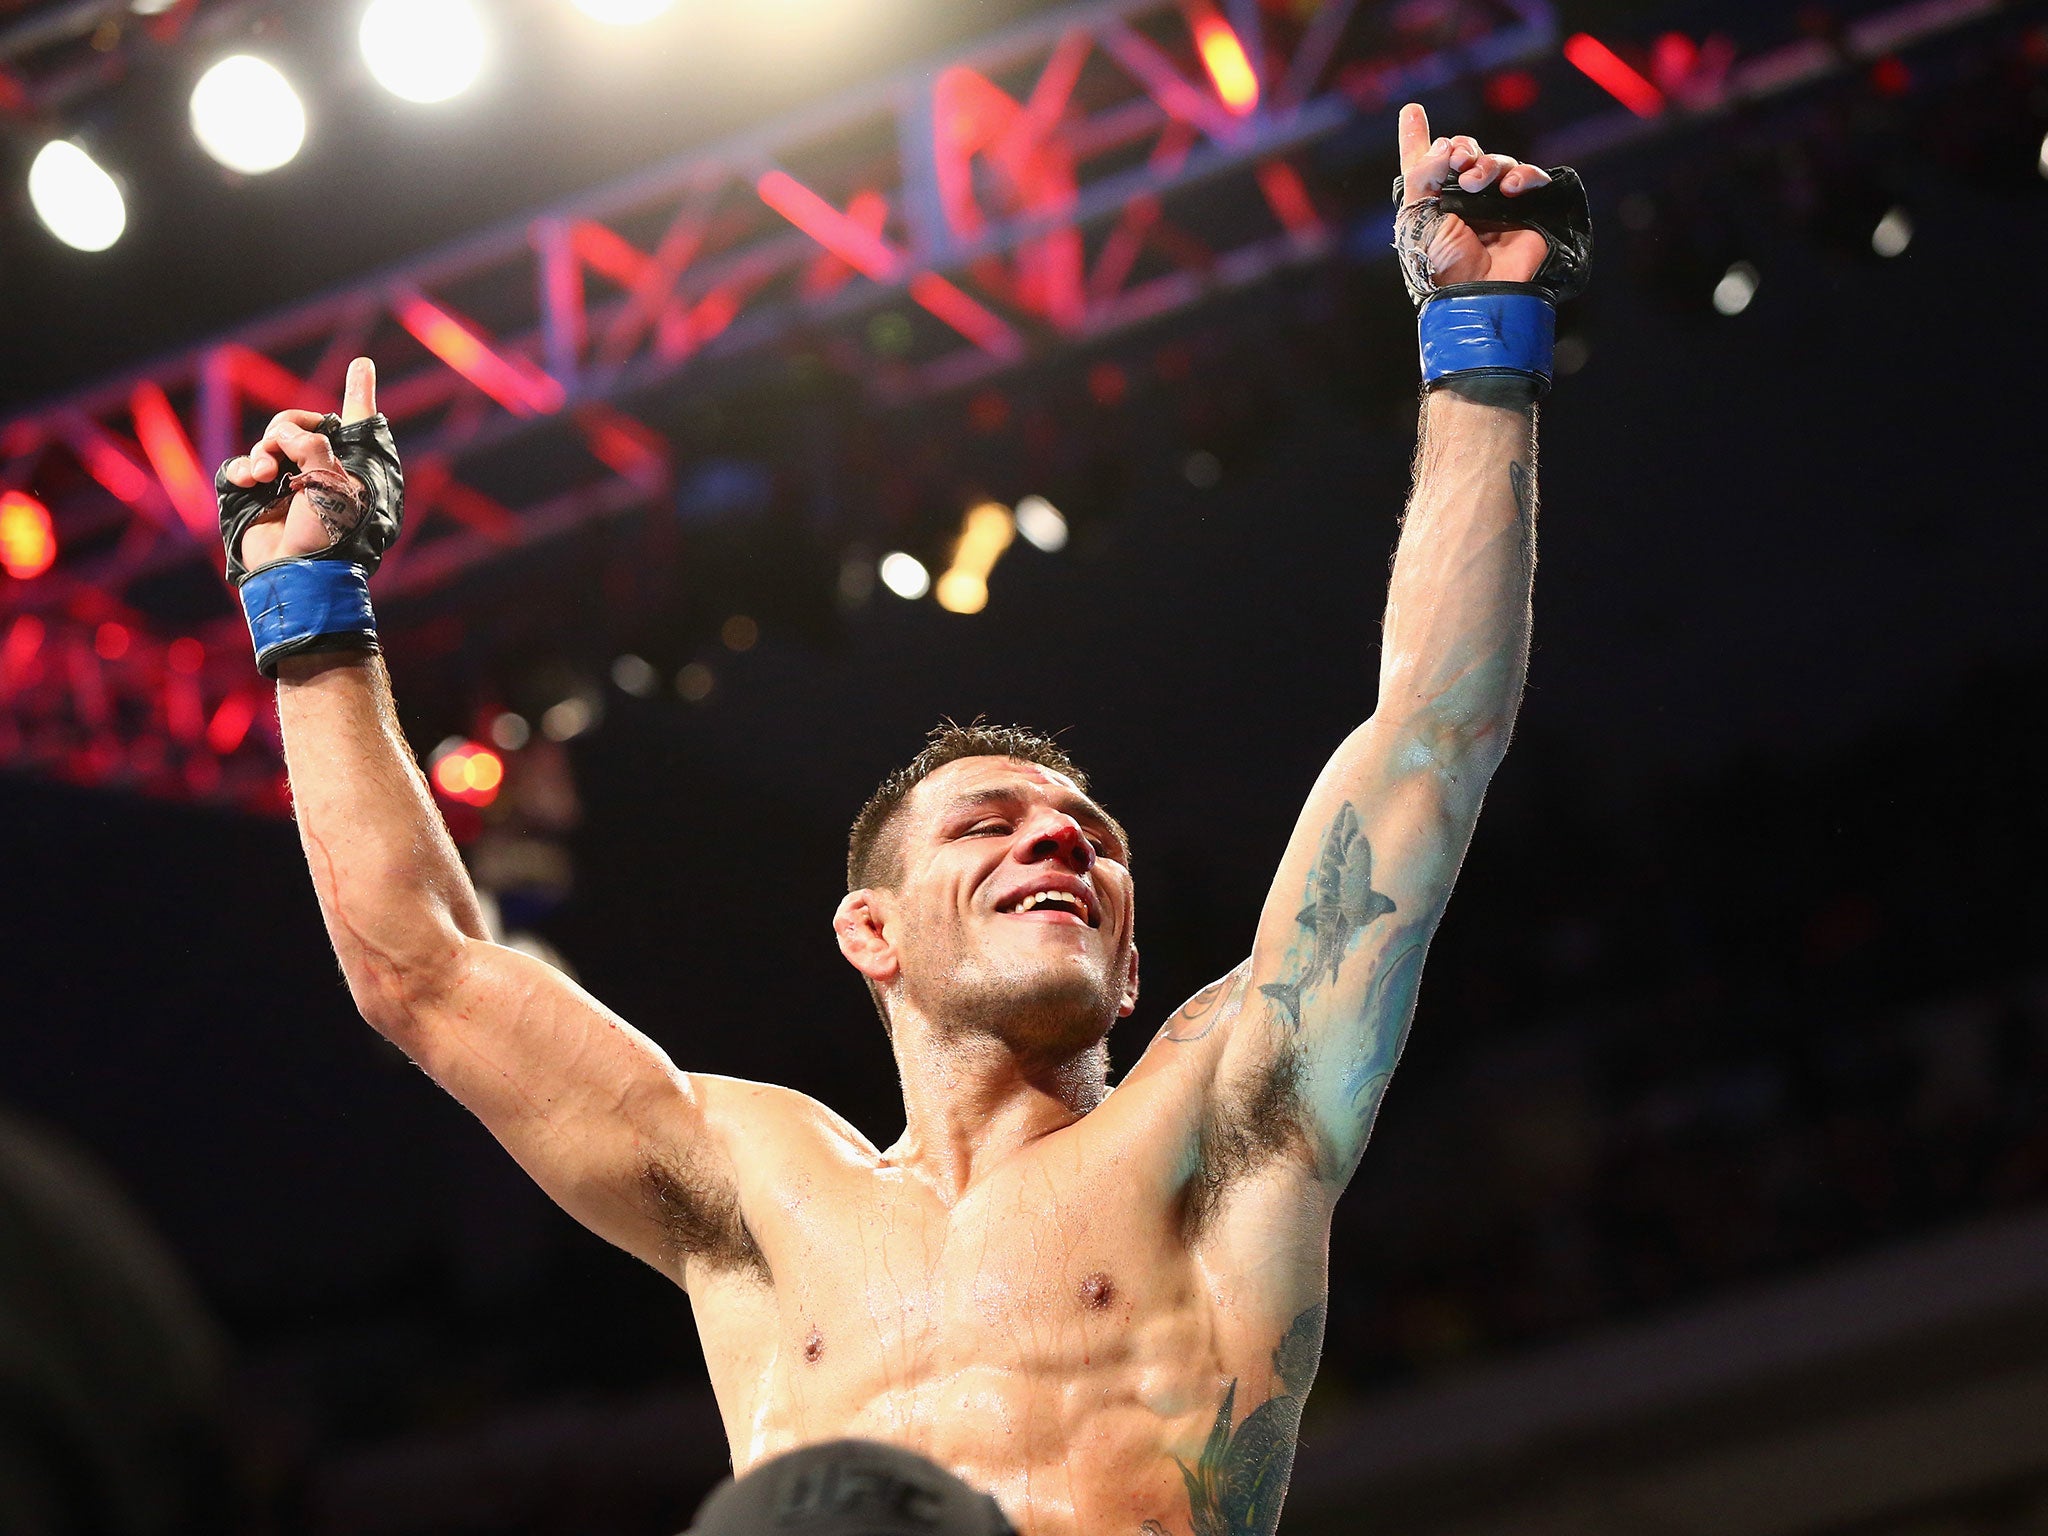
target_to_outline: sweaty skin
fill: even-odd
[[[1248,958],[1173,1013],[1113,1090],[1103,1040],[1137,1005],[1134,886],[1120,828],[1068,779],[1009,757],[962,758],[931,775],[903,802],[888,877],[846,896],[832,919],[836,943],[882,1006],[904,1091],[905,1134],[881,1151],[821,1103],[787,1088],[691,1073],[555,969],[490,941],[476,897],[400,730],[380,657],[293,657],[280,666],[279,709],[299,826],[329,934],[362,1015],[475,1113],[565,1211],[682,1285],[694,1311],[738,1470],[805,1441],[862,1435],[915,1448],[993,1493],[1026,1536],[1271,1536],[1323,1332],[1329,1216],[1363,1149],[1414,1011],[1422,963],[1517,712],[1527,658],[1536,501],[1533,404],[1524,385],[1440,387],[1425,399],[1413,491],[1389,588],[1376,710],[1337,749],[1309,795],[1266,900]],[[1544,177],[1462,139],[1431,139],[1418,106],[1401,121],[1403,173],[1418,197],[1457,174],[1468,189],[1527,190]],[[1544,250],[1526,231],[1476,232],[1447,218],[1430,257],[1442,281],[1528,278]],[[312,413],[287,412],[228,474],[240,484],[333,467]],[[334,510],[304,492],[244,535],[250,566],[325,548]],[[374,370],[362,359],[350,371],[343,419],[374,413]]]

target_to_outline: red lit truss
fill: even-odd
[[[1355,0],[1095,0],[1038,19],[963,52],[461,242],[137,372],[0,422],[0,498],[12,497],[15,548],[0,565],[0,768],[247,806],[277,806],[282,792],[273,713],[220,573],[210,469],[252,439],[273,410],[335,399],[349,358],[371,352],[408,459],[408,531],[378,579],[382,597],[427,596],[467,571],[670,492],[669,444],[633,414],[677,386],[708,387],[722,367],[796,339],[892,400],[957,386],[1327,255],[1341,238],[1300,174],[1299,153],[1352,120],[1460,79],[1560,53],[1548,0],[1443,0],[1426,7],[1364,7]],[[1541,161],[1580,160],[1679,122],[1770,97],[1995,14],[2000,0],[1915,0],[1853,21],[1836,40],[1807,39],[1737,63],[1723,38],[1650,57],[1653,81],[1591,37],[1570,38],[1564,59],[1615,89],[1629,110],[1586,118],[1535,147]],[[532,439],[563,480],[537,499],[490,486],[483,461],[515,439]],[[887,305],[901,346],[862,345],[851,322]],[[5,572],[43,565],[46,508],[57,559],[28,580]],[[180,0],[158,41],[171,41],[196,4]]]
[[[669,444],[630,412],[663,390],[801,334],[892,399],[957,386],[1325,255],[1337,241],[1291,157],[1366,110],[1555,49],[1556,31],[1546,0],[1453,0],[1433,13],[1429,37],[1404,36],[1351,0],[1278,10],[1251,0],[1100,0],[1053,13],[968,50],[496,229],[0,425],[0,490],[30,489],[50,508],[60,552],[53,568],[33,581],[0,579],[0,767],[187,798],[274,805],[280,792],[274,724],[226,589],[193,621],[191,591],[219,578],[211,469],[253,440],[273,411],[334,399],[351,356],[378,357],[381,398],[408,455],[408,528],[379,577],[379,594],[417,597],[503,555],[668,493]],[[478,484],[477,461],[513,438],[544,434],[572,483],[531,504]],[[1226,194],[1234,177],[1250,208],[1195,232],[1181,223],[1177,197]],[[884,305],[902,312],[904,346],[879,356],[845,323]],[[134,638],[111,660],[97,638],[110,623]]]

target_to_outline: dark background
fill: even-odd
[[[1336,1229],[1322,1408],[1845,1259],[2048,1197],[2048,992],[2042,767],[2032,739],[2048,679],[2041,460],[2048,186],[2031,163],[2048,111],[2030,12],[2012,7],[1983,66],[1950,65],[1902,103],[1848,82],[1587,161],[1603,248],[1593,293],[1565,321],[1586,359],[1543,408],[1536,646],[1520,724],[1431,959],[1412,1045]],[[691,1068],[770,1079],[819,1095],[884,1144],[901,1128],[890,1062],[865,995],[830,943],[847,823],[872,784],[943,714],[1057,729],[1134,835],[1145,1000],[1114,1041],[1120,1067],[1178,1001],[1239,959],[1295,811],[1326,754],[1372,708],[1379,615],[1414,434],[1410,314],[1388,264],[1361,254],[1004,381],[1015,420],[1050,422],[1057,444],[1029,460],[1076,526],[1068,551],[1006,556],[985,614],[964,619],[888,597],[824,615],[786,594],[786,570],[882,518],[851,483],[830,512],[697,543],[682,605],[759,615],[760,647],[726,656],[706,704],[610,695],[605,723],[569,748],[583,806],[573,898],[538,925],[591,989]],[[57,786],[0,776],[1,1089],[8,1106],[90,1150],[169,1244],[225,1343],[235,1504],[248,1529],[413,1529],[379,1510],[447,1508],[429,1529],[667,1531],[679,1526],[723,1459],[684,1296],[558,1214],[470,1119],[356,1018],[334,968],[289,824]],[[894,31],[725,101],[680,100],[650,60],[544,62],[529,48],[477,104],[429,121],[357,91],[276,186],[223,184],[193,149],[130,204],[134,235],[93,266],[18,216],[0,225],[6,400],[31,401],[587,181],[988,28],[1027,6],[905,7]],[[835,466],[914,464],[932,506],[973,485],[1014,497],[1019,449],[977,443],[957,399],[886,412],[843,385],[770,380],[700,430],[798,484],[816,468],[789,425],[829,437]],[[1916,238],[1894,261],[1861,256],[1789,188],[1854,175],[1912,209]],[[392,650],[399,695],[422,751],[450,727],[452,682],[488,671],[489,616],[452,661]],[[1730,248],[1763,273],[1748,311],[1715,315],[1683,253]],[[547,637],[595,668],[636,622],[592,620],[572,590]],[[1667,7],[1659,26],[1768,25],[1747,7]],[[1117,409],[1090,402],[1085,369],[1109,358],[1135,382]],[[1386,140],[1325,171],[1377,185],[1394,169]],[[104,111],[143,117],[177,82],[144,78]],[[572,585],[642,534],[631,529],[548,578]],[[1457,93],[1428,101],[1440,132],[1484,109]],[[1190,451],[1214,452],[1222,479],[1200,490],[1182,472]],[[1564,5],[1566,27],[1612,25],[1617,7]],[[1617,211],[1635,195],[1658,216],[1630,232]],[[304,20],[278,46],[316,46]]]

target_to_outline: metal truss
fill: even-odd
[[[1462,0],[1433,12],[1429,36],[1407,36],[1354,0],[1327,0],[1297,22],[1238,0],[1096,0],[1042,17],[963,52],[427,255],[188,351],[0,424],[0,494],[32,492],[47,509],[59,554],[35,580],[0,580],[0,766],[181,796],[261,803],[279,794],[274,736],[220,572],[211,468],[256,437],[273,411],[334,400],[351,356],[378,357],[381,399],[408,457],[408,524],[377,585],[384,596],[417,597],[539,540],[670,494],[670,446],[632,412],[663,391],[801,335],[892,400],[959,386],[1327,254],[1340,238],[1290,157],[1367,110],[1556,48],[1547,0]],[[492,483],[487,462],[515,439],[533,439],[563,474],[538,501]],[[864,337],[852,322],[886,305],[897,321]]]

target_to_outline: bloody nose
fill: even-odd
[[[1057,858],[1078,873],[1085,874],[1091,869],[1096,857],[1094,848],[1080,828],[1070,821],[1045,830],[1032,840],[1030,851],[1034,859]]]

